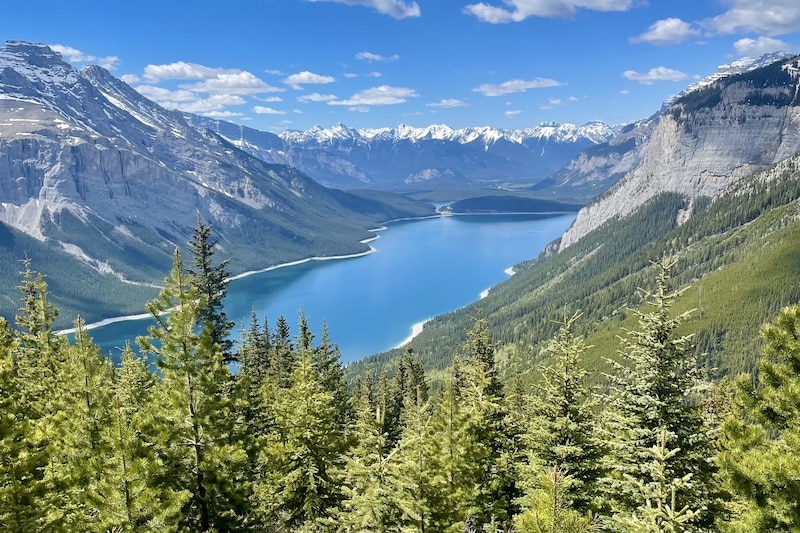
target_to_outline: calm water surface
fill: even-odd
[[[261,322],[266,316],[272,328],[280,315],[285,315],[295,334],[300,308],[308,318],[313,331],[318,337],[324,321],[328,325],[332,340],[339,345],[344,363],[396,347],[411,335],[413,325],[432,317],[464,306],[479,299],[483,291],[509,277],[505,270],[521,261],[533,258],[552,240],[562,234],[574,218],[574,214],[554,215],[455,216],[391,223],[385,230],[375,233],[381,237],[370,243],[376,252],[362,257],[324,261],[314,261],[252,275],[231,281],[224,309],[230,319],[237,322],[234,335],[238,340],[242,326],[248,327],[253,310]],[[103,352],[116,358],[125,342],[145,333],[149,320],[129,320],[92,329],[91,335]]]

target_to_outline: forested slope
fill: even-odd
[[[649,265],[667,255],[677,258],[676,282],[683,286],[692,286],[685,304],[702,310],[692,320],[699,341],[698,351],[708,352],[707,362],[721,374],[752,369],[756,358],[752,343],[759,325],[784,305],[800,300],[800,201],[800,160],[797,156],[739,182],[731,190],[713,200],[704,198],[691,201],[674,192],[659,195],[630,217],[611,220],[559,254],[556,242],[535,260],[515,266],[516,275],[491,290],[488,297],[462,309],[431,320],[411,345],[429,369],[443,369],[450,365],[455,346],[461,345],[474,315],[483,312],[497,340],[502,361],[520,351],[529,365],[537,360],[543,342],[553,334],[563,313],[581,310],[587,319],[581,329],[587,334],[596,328],[607,331],[626,318],[628,308],[637,306],[636,288],[645,285]],[[356,375],[368,368],[387,364],[391,367],[401,351],[383,353],[347,367],[350,375]],[[617,349],[612,339],[587,358],[588,366],[603,365],[603,358]]]

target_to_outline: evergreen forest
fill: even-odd
[[[451,361],[434,383],[415,351],[406,350],[389,370],[371,366],[348,381],[331,331],[312,332],[301,312],[294,330],[283,316],[272,323],[255,315],[238,344],[228,341],[232,326],[222,308],[228,278],[226,261],[215,261],[211,228],[199,221],[186,255],[177,250],[162,290],[146,307],[157,323],[125,349],[117,366],[101,354],[78,317],[74,341],[53,332],[57,311],[49,301],[45,279],[25,260],[21,274],[19,310],[13,324],[0,320],[0,530],[12,532],[50,531],[325,532],[771,532],[800,530],[800,304],[783,306],[759,329],[757,361],[751,372],[714,380],[699,362],[691,310],[681,310],[686,289],[676,288],[677,264],[670,256],[648,264],[646,278],[606,354],[606,370],[600,375],[583,361],[590,346],[580,331],[588,317],[564,305],[537,369],[538,380],[525,380],[520,372],[499,372],[493,331],[482,313],[471,315],[464,342],[445,355]]]

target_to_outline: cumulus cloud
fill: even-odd
[[[639,83],[649,85],[659,81],[672,81],[674,82],[681,81],[687,78],[686,74],[677,70],[676,70],[661,66],[650,69],[647,73],[640,73],[633,70],[628,70],[623,73],[623,76],[629,80],[638,82]]]
[[[102,57],[86,54],[75,48],[59,44],[53,44],[48,46],[54,51],[62,55],[68,62],[75,63],[88,63],[98,65],[108,70],[115,70],[120,60],[117,56],[110,56]]]
[[[238,72],[234,69],[213,68],[193,63],[180,61],[169,64],[155,65],[147,65],[144,69],[144,79],[151,83],[156,83],[162,80],[200,80],[212,78],[220,74],[233,73]]]
[[[523,111],[519,110],[509,110],[504,112],[505,117],[510,118],[511,118],[518,115]]]
[[[498,84],[483,84],[473,89],[474,92],[478,92],[486,96],[497,96],[514,93],[524,92],[530,89],[535,89],[560,86],[564,84],[553,79],[543,78],[536,78],[531,80],[514,79]]]
[[[285,78],[282,82],[297,90],[302,90],[302,85],[309,84],[325,84],[332,83],[336,81],[334,77],[330,76],[316,74],[309,71],[303,71],[298,73],[292,74]]]
[[[276,96],[261,97],[256,96],[254,99],[262,102],[269,103],[281,102],[284,100],[280,97]]]
[[[166,100],[159,102],[163,107],[180,110],[186,112],[207,115],[213,112],[225,112],[227,107],[235,105],[242,105],[247,102],[239,96],[233,95],[212,95],[206,98],[196,98],[190,101],[181,100],[173,101]]]
[[[364,107],[383,105],[392,105],[405,103],[408,98],[417,97],[418,93],[414,89],[384,85],[382,86],[370,88],[355,94],[348,99],[340,100],[332,100],[328,101],[328,105],[337,105],[348,106],[362,112]]]
[[[218,73],[214,77],[203,80],[194,84],[183,85],[182,88],[202,93],[217,94],[237,94],[242,95],[266,93],[281,92],[285,91],[285,89],[272,86],[247,71]]]
[[[416,2],[407,3],[403,0],[308,0],[312,2],[333,2],[351,5],[358,5],[372,8],[380,13],[388,15],[394,18],[399,19],[410,17],[419,17],[421,13],[419,6]]]
[[[377,78],[381,77],[384,75],[380,72],[376,71],[373,71],[367,74],[368,77]]]
[[[667,46],[682,43],[699,34],[698,30],[693,28],[690,24],[678,18],[669,18],[657,21],[649,27],[648,31],[630,39],[631,43],[646,43],[658,46]]]
[[[363,60],[371,62],[381,62],[396,61],[400,59],[399,55],[395,54],[391,56],[384,56],[367,51],[363,51],[356,54],[355,58],[358,60]]]
[[[130,85],[131,84],[137,83],[141,81],[139,77],[137,75],[131,74],[126,74],[119,77],[124,82]]]
[[[189,90],[181,89],[173,91],[165,88],[151,85],[140,85],[134,88],[141,94],[147,98],[157,103],[162,104],[170,102],[191,102],[198,99],[198,95]]]
[[[449,108],[466,107],[467,103],[461,100],[457,99],[442,99],[440,102],[431,103],[425,104],[429,107],[445,108]]]
[[[800,31],[800,3],[796,0],[727,0],[723,3],[728,5],[729,9],[719,16],[709,19],[703,23],[712,30],[719,33],[728,34],[743,32],[751,32],[773,36]]]
[[[522,21],[530,17],[542,17],[546,18],[567,17],[574,15],[580,9],[596,11],[626,11],[632,8],[634,0],[503,0],[504,7],[500,7],[482,2],[475,4],[468,5],[464,8],[464,12],[474,16],[484,22],[497,24]]]
[[[298,101],[303,103],[312,102],[327,102],[337,100],[338,98],[337,96],[328,94],[312,93],[313,94],[304,95],[297,98]]]
[[[342,74],[345,78],[349,78],[349,79],[358,77],[358,74],[347,72]]]
[[[757,39],[745,38],[739,40],[734,43],[734,47],[739,54],[743,56],[748,56],[755,57],[774,52],[787,50],[791,50],[793,47],[787,43],[777,39],[762,36]]]
[[[254,112],[258,114],[281,115],[285,115],[286,113],[285,111],[281,111],[270,107],[264,106],[254,106],[253,108]]]

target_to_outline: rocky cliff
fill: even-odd
[[[611,218],[625,217],[659,193],[676,192],[691,197],[717,195],[740,178],[800,152],[800,58],[776,62],[746,73],[729,76],[681,96],[657,119],[650,134],[635,154],[636,164],[612,187],[580,211],[574,223],[561,238],[560,249],[564,249]]]

